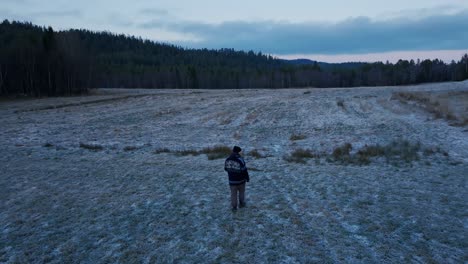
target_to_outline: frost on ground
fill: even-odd
[[[444,100],[455,100],[457,107],[449,110],[455,116],[462,117],[468,106],[468,102],[460,97],[468,92],[468,82],[400,87],[333,89],[246,90],[99,90],[93,96],[44,99],[0,103],[0,262],[13,263],[48,262],[57,263],[80,262],[91,263],[120,262],[157,263],[175,262],[192,263],[263,263],[267,262],[298,263],[462,263],[468,261],[468,202],[467,193],[468,163],[468,131],[467,126],[433,114],[413,98],[395,95],[399,93],[454,94],[458,96],[443,96]],[[207,159],[214,146],[234,146],[243,146],[252,181],[247,186],[247,207],[232,213],[229,208],[229,189],[222,159]],[[368,163],[344,162],[373,146],[391,146],[391,142],[405,142],[409,146],[418,146],[407,160],[405,150],[388,158],[387,154],[370,155]],[[337,148],[348,143],[352,146],[346,156],[333,156]],[[296,162],[287,158],[292,153],[314,153]]]

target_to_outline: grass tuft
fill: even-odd
[[[305,149],[296,149],[291,155],[292,157],[299,158],[315,158],[317,155],[314,154],[311,150]]]
[[[354,155],[349,152],[352,150],[352,146],[349,142],[335,149],[332,154],[333,159],[329,159],[327,161],[347,163],[353,163],[362,165],[366,165],[370,163],[372,158],[381,157],[385,157],[388,162],[395,164],[399,161],[403,161],[407,163],[411,163],[420,159],[419,152],[421,152],[421,146],[420,142],[412,143],[406,140],[396,140],[384,146],[378,145],[367,145],[357,151]],[[444,152],[437,148],[427,148],[423,153],[427,156],[438,152],[443,154]]]
[[[340,106],[338,107],[344,108],[344,100],[343,99],[339,99],[338,101],[337,99],[337,106]]]
[[[225,158],[230,155],[232,151],[230,147],[220,145],[209,148],[206,148],[202,149],[200,153],[205,154],[206,154],[209,160],[211,160]]]
[[[307,149],[295,149],[289,156],[285,156],[284,159],[285,160],[289,162],[302,163],[306,163],[306,159],[315,158],[319,158],[319,155],[312,152],[311,150]]]
[[[80,143],[80,148],[82,148],[94,151],[100,151],[104,149],[105,148],[101,145],[97,144],[84,143]]]
[[[152,152],[155,154],[168,153],[172,152],[167,148],[160,148],[162,149],[157,149]]]
[[[122,149],[125,151],[133,151],[139,149],[135,146],[127,146]]]
[[[176,154],[180,156],[190,156],[188,155],[197,156],[201,154],[198,151],[194,150],[183,150],[181,151],[177,151]]]
[[[350,152],[352,149],[352,145],[349,143],[345,143],[345,144],[334,149],[333,153],[332,154],[333,158],[338,161],[339,160],[341,160],[349,158],[350,154]]]
[[[385,154],[385,148],[377,144],[378,145],[373,145],[369,146],[367,145],[356,153],[360,156],[369,157],[373,157],[384,156]]]
[[[218,146],[203,148],[203,149],[199,151],[195,150],[189,150],[177,151],[176,154],[182,156],[189,156],[187,155],[197,156],[202,154],[206,154],[209,160],[219,159],[221,158],[225,158],[231,154],[231,148],[227,147],[228,146],[216,145]]]
[[[293,134],[292,136],[291,134],[290,140],[293,141],[302,140],[308,138],[305,135],[301,134]]]

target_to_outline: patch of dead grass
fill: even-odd
[[[334,149],[332,156],[333,159],[328,159],[329,161],[338,162],[345,164],[353,164],[366,165],[370,163],[372,159],[382,157],[393,164],[404,162],[408,164],[420,160],[420,153],[422,153],[426,156],[432,155],[438,153],[445,155],[446,152],[437,147],[433,148],[422,148],[421,144],[418,142],[413,143],[407,140],[395,140],[386,145],[366,145],[353,154],[351,153],[352,147],[351,143],[346,143]]]
[[[190,155],[195,156],[201,155],[202,154],[206,154],[208,159],[211,160],[219,159],[228,157],[231,153],[232,152],[231,148],[226,146],[220,145],[215,145],[217,146],[202,148],[204,149],[198,151],[196,150],[187,150],[177,151],[176,153],[177,155],[186,156]]]
[[[320,155],[313,152],[312,150],[308,149],[304,149],[300,148],[295,150],[289,155],[284,157],[284,161],[285,160],[288,162],[302,163],[306,163],[306,159],[317,158],[321,157],[320,156]]]
[[[206,154],[209,160],[219,159],[221,158],[225,158],[230,155],[232,151],[230,147],[219,145],[217,145],[217,146],[205,148],[200,151],[200,153],[205,154]]]
[[[455,126],[464,126],[468,125],[468,91],[458,91],[456,92],[439,93],[425,92],[402,92],[394,93],[391,98],[393,100],[398,100],[404,103],[413,102],[433,115],[437,119],[445,119]]]

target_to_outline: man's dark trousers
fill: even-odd
[[[244,182],[243,184],[237,185],[230,185],[231,195],[231,204],[232,208],[237,208],[238,201],[239,199],[239,204],[241,207],[245,205],[245,188],[246,184]]]

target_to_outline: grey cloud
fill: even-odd
[[[455,14],[459,12],[461,10],[463,10],[463,8],[459,6],[455,5],[440,5],[438,6],[429,8],[409,9],[401,10],[396,12],[392,12],[384,14],[382,14],[384,18],[385,17],[393,18],[398,17],[407,17],[418,18],[420,19],[425,17],[438,15],[443,14]]]
[[[4,8],[0,9],[0,17],[4,18],[7,17],[11,16],[12,14],[10,10],[6,9],[2,9]]]
[[[365,17],[352,18],[336,23],[294,23],[270,21],[247,22],[241,21],[226,22],[219,24],[213,24],[185,21],[181,22],[161,19],[152,20],[139,26],[146,29],[157,28],[183,33],[191,34],[203,40],[199,42],[182,42],[176,43],[188,47],[203,48],[232,48],[246,50],[260,50],[264,52],[279,54],[306,53],[334,54],[339,53],[363,53],[408,50],[464,49],[468,47],[468,9],[455,14],[435,15],[418,19],[395,18],[383,21],[374,21]]]
[[[151,16],[161,16],[165,17],[169,16],[169,12],[167,10],[155,8],[144,8],[146,9],[141,9],[139,12],[140,15]]]
[[[12,10],[6,9],[0,9],[0,17],[2,21],[6,19],[12,21],[14,20],[19,21],[28,21],[30,20],[28,16],[19,14],[11,11]]]
[[[79,10],[73,9],[75,10],[52,11],[43,11],[33,12],[28,15],[31,17],[39,18],[46,17],[66,17],[81,18],[83,15],[81,11]]]
[[[111,13],[111,14],[107,16],[107,23],[120,27],[130,27],[134,25],[134,22],[129,18],[119,13]]]
[[[27,4],[32,2],[29,0],[4,0],[2,1],[6,4]]]
[[[78,20],[83,19],[83,15],[81,11],[77,10],[50,11],[23,12],[11,11],[7,10],[0,10],[0,16],[1,20],[7,19],[13,21],[31,22],[38,25],[43,26],[52,26],[56,29],[61,29],[63,24],[63,23],[57,21]]]

